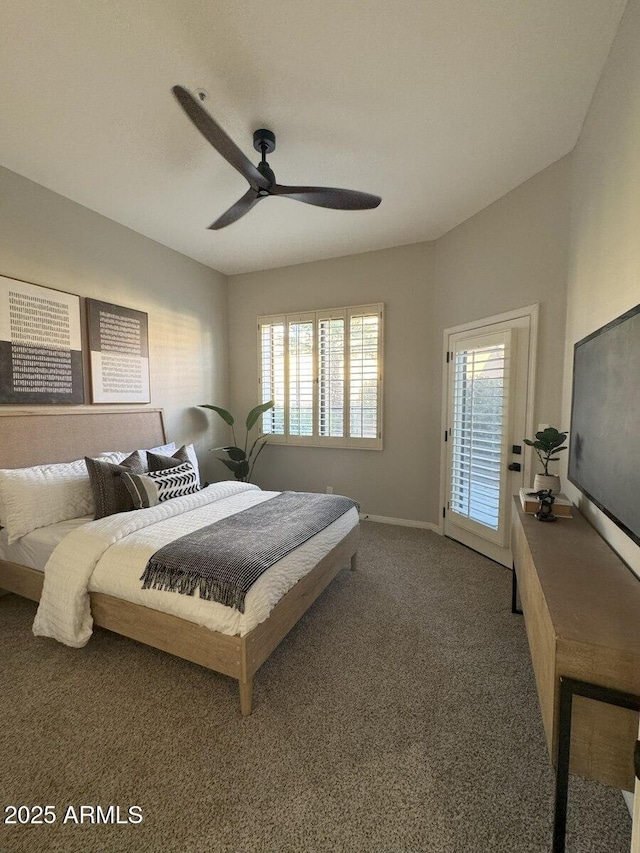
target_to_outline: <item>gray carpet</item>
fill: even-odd
[[[59,821],[51,826],[0,826],[0,853],[312,853],[418,853],[541,853],[550,849],[553,779],[543,734],[522,618],[510,613],[510,573],[463,547],[427,531],[365,523],[359,571],[341,573],[256,675],[254,715],[240,719],[236,682],[99,629],[84,650],[73,650],[30,634],[35,605],[11,595],[0,599],[0,804],[55,805]],[[619,791],[571,777],[568,853],[629,851],[631,822]],[[142,825],[61,825],[68,805],[140,806],[145,817]]]

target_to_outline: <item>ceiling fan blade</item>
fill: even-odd
[[[317,206],[334,209],[352,210],[369,209],[377,207],[382,199],[378,196],[362,192],[336,188],[332,188],[287,186],[275,184],[270,188],[270,194],[296,200]]]
[[[172,88],[173,94],[196,127],[207,140],[229,164],[233,166],[249,183],[252,188],[256,189],[260,188],[269,189],[269,182],[258,170],[203,107],[198,99],[182,86],[177,85]]]
[[[211,230],[218,230],[233,223],[250,211],[258,201],[266,196],[261,196],[253,189],[249,189],[238,201],[208,227]]]

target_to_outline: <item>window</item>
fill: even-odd
[[[275,400],[275,407],[263,415],[262,429],[278,443],[382,449],[382,356],[383,304],[370,305],[258,318],[258,337],[260,401]]]

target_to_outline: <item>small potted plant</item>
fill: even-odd
[[[274,406],[273,400],[257,406],[252,409],[247,416],[245,423],[246,432],[243,447],[238,446],[236,439],[234,427],[235,419],[229,411],[217,406],[208,404],[200,404],[200,407],[215,411],[231,428],[233,444],[211,449],[215,451],[221,450],[227,454],[228,458],[217,457],[232,472],[237,480],[243,482],[250,482],[254,467],[258,457],[267,442],[268,436],[260,432],[249,448],[249,434],[262,414]]]
[[[541,431],[537,432],[534,440],[524,439],[525,444],[534,448],[543,466],[544,474],[535,474],[533,490],[537,492],[544,490],[550,490],[552,494],[557,494],[561,491],[559,475],[549,474],[548,466],[550,462],[559,461],[560,456],[555,455],[567,449],[565,442],[568,432],[560,432],[556,427],[548,427]]]

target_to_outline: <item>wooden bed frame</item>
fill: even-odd
[[[360,531],[357,525],[290,590],[273,609],[268,618],[243,637],[226,635],[177,617],[101,593],[89,593],[94,624],[237,679],[239,683],[241,714],[248,717],[252,709],[253,678],[257,670],[342,568],[349,563],[355,570]],[[95,409],[79,408],[0,411],[0,468],[16,468],[48,463],[72,461],[85,455],[94,456],[109,450],[128,450],[159,445],[167,442],[162,409]],[[0,559],[0,588],[39,602],[44,576],[42,572]]]

